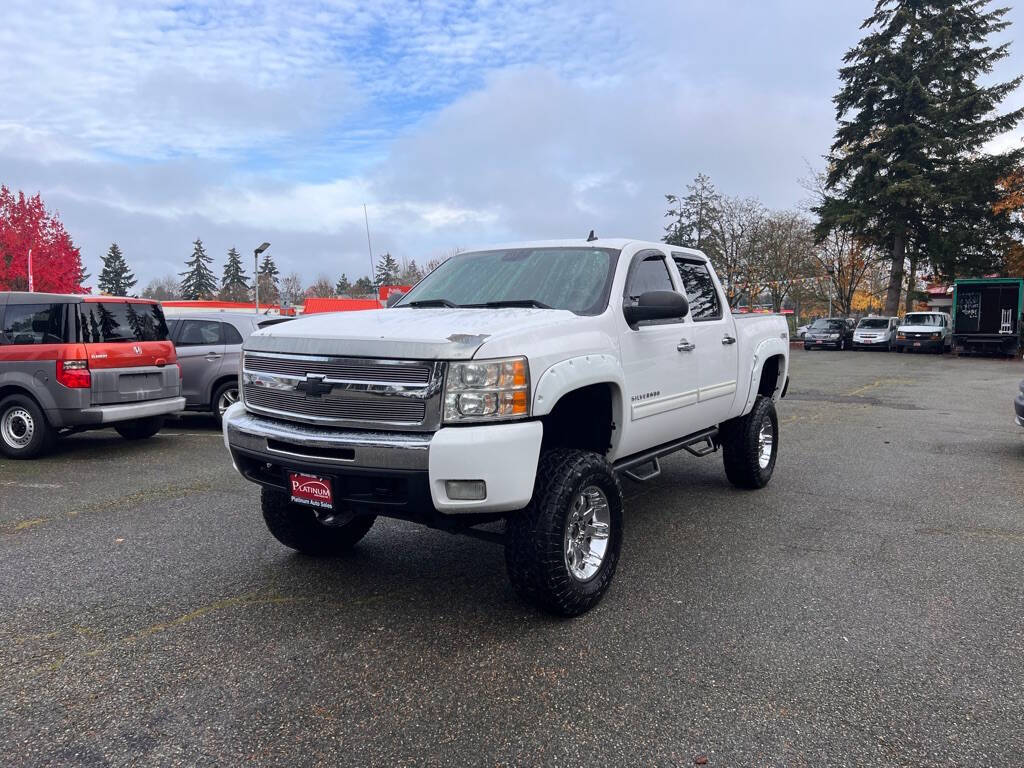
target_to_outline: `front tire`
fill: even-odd
[[[310,507],[291,503],[288,495],[284,492],[263,486],[261,490],[261,504],[263,516],[268,529],[279,542],[292,549],[311,556],[333,556],[351,550],[369,531],[377,518],[372,515],[361,515],[334,524],[334,517],[322,518]]]
[[[52,448],[56,436],[38,405],[30,397],[22,395],[11,395],[0,400],[0,453],[11,459],[33,459]]]
[[[147,439],[158,433],[164,424],[164,416],[161,415],[117,423],[114,426],[115,431],[122,437],[128,440],[138,440]]]
[[[577,616],[593,608],[602,598],[613,579],[620,553],[622,534],[622,494],[618,479],[609,463],[597,453],[574,449],[557,449],[543,452],[538,463],[533,497],[526,508],[509,516],[506,527],[506,565],[510,582],[523,598],[554,614],[567,617]]]
[[[725,471],[730,482],[736,487],[746,489],[757,489],[765,487],[771,479],[778,454],[779,440],[778,420],[773,400],[759,394],[751,411],[747,415],[733,419],[721,425],[720,433]]]

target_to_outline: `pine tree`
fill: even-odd
[[[353,286],[352,293],[358,296],[362,296],[374,293],[374,284],[368,277],[364,276],[359,278]]]
[[[401,285],[413,285],[423,278],[423,274],[414,259],[405,266],[399,279]]]
[[[399,267],[398,263],[392,255],[388,252],[380,259],[376,267],[375,279],[377,285],[395,285],[399,284]]]
[[[345,273],[343,273],[335,285],[335,293],[340,296],[346,295],[352,291],[352,286]]]
[[[98,281],[98,288],[101,293],[116,296],[127,296],[130,289],[136,285],[137,281],[134,275],[129,268],[119,247],[116,242],[111,244],[106,255],[102,258],[103,266]],[[78,274],[79,284],[87,277],[81,273],[85,270],[80,265]]]
[[[713,257],[712,229],[723,200],[708,175],[699,173],[691,184],[687,184],[687,195],[682,198],[672,195],[665,195],[669,208],[664,215],[671,220],[665,228],[666,234],[662,241],[672,245],[701,249],[709,255]]]
[[[250,300],[251,288],[247,281],[240,255],[233,246],[227,253],[227,259],[223,271],[220,296],[223,300],[240,302]]]
[[[261,303],[275,303],[280,300],[279,279],[278,281],[279,271],[269,252],[265,252],[264,257],[259,267],[258,277],[259,285],[259,294]]]
[[[212,258],[207,255],[201,240],[197,238],[194,242],[194,248],[192,256],[186,263],[187,270],[180,274],[182,278],[181,285],[182,297],[188,300],[210,299],[216,291],[216,279],[209,266],[212,262]]]
[[[821,218],[817,231],[819,239],[834,228],[844,228],[888,251],[891,263],[885,313],[897,314],[907,255],[926,258],[940,271],[979,269],[962,260],[984,253],[1001,225],[991,208],[998,196],[995,183],[1024,158],[1024,148],[996,155],[980,152],[989,140],[1013,128],[1024,115],[1024,109],[997,115],[999,104],[1021,83],[1021,77],[997,84],[979,84],[977,80],[990,74],[994,64],[1008,55],[1008,43],[990,48],[986,39],[1008,27],[1005,8],[989,10],[989,0],[878,0],[872,15],[863,23],[867,35],[845,55],[840,74],[842,85],[834,100],[839,124],[829,158],[828,197],[816,210]]]

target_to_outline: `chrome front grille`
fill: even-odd
[[[287,356],[246,352],[245,357],[245,368],[250,371],[303,378],[309,374],[318,374],[334,380],[350,382],[396,383],[405,384],[428,384],[432,367],[428,364],[417,363],[410,365],[400,361],[373,361],[334,359],[327,357]]]
[[[255,352],[246,352],[243,359],[242,392],[247,409],[282,419],[328,426],[372,429],[393,428],[411,431],[430,431],[440,427],[441,413],[440,402],[445,363],[435,362],[347,358]]]

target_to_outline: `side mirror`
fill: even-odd
[[[688,300],[680,294],[673,291],[651,291],[641,294],[635,305],[628,305],[623,307],[623,312],[627,323],[631,326],[646,321],[673,319],[682,319],[688,312]]]

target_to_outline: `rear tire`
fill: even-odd
[[[29,396],[15,394],[0,400],[0,453],[11,459],[32,459],[50,450],[55,442],[56,434],[47,421],[41,409]]]
[[[114,428],[120,436],[128,440],[138,440],[147,439],[158,433],[163,426],[165,417],[161,415],[117,423]]]
[[[506,563],[508,576],[516,591],[526,600],[553,614],[568,617],[577,616],[593,608],[602,598],[614,577],[620,553],[622,534],[622,494],[618,479],[609,463],[597,453],[575,449],[557,449],[542,452],[538,465],[533,496],[526,508],[509,516],[506,526]]]
[[[720,428],[720,438],[723,449],[723,458],[726,475],[734,486],[745,489],[759,489],[767,485],[771,478],[777,458],[779,443],[778,420],[773,400],[759,394],[750,413],[723,423]]]
[[[293,504],[285,492],[263,486],[261,490],[261,504],[263,517],[270,532],[283,545],[307,555],[316,556],[328,556],[337,555],[352,549],[369,531],[375,522],[376,516],[370,515],[356,516],[341,524],[325,524],[319,520],[313,508],[298,504]]]
[[[238,381],[229,381],[219,386],[214,393],[211,402],[211,411],[218,425],[221,425],[224,412],[239,399]]]

